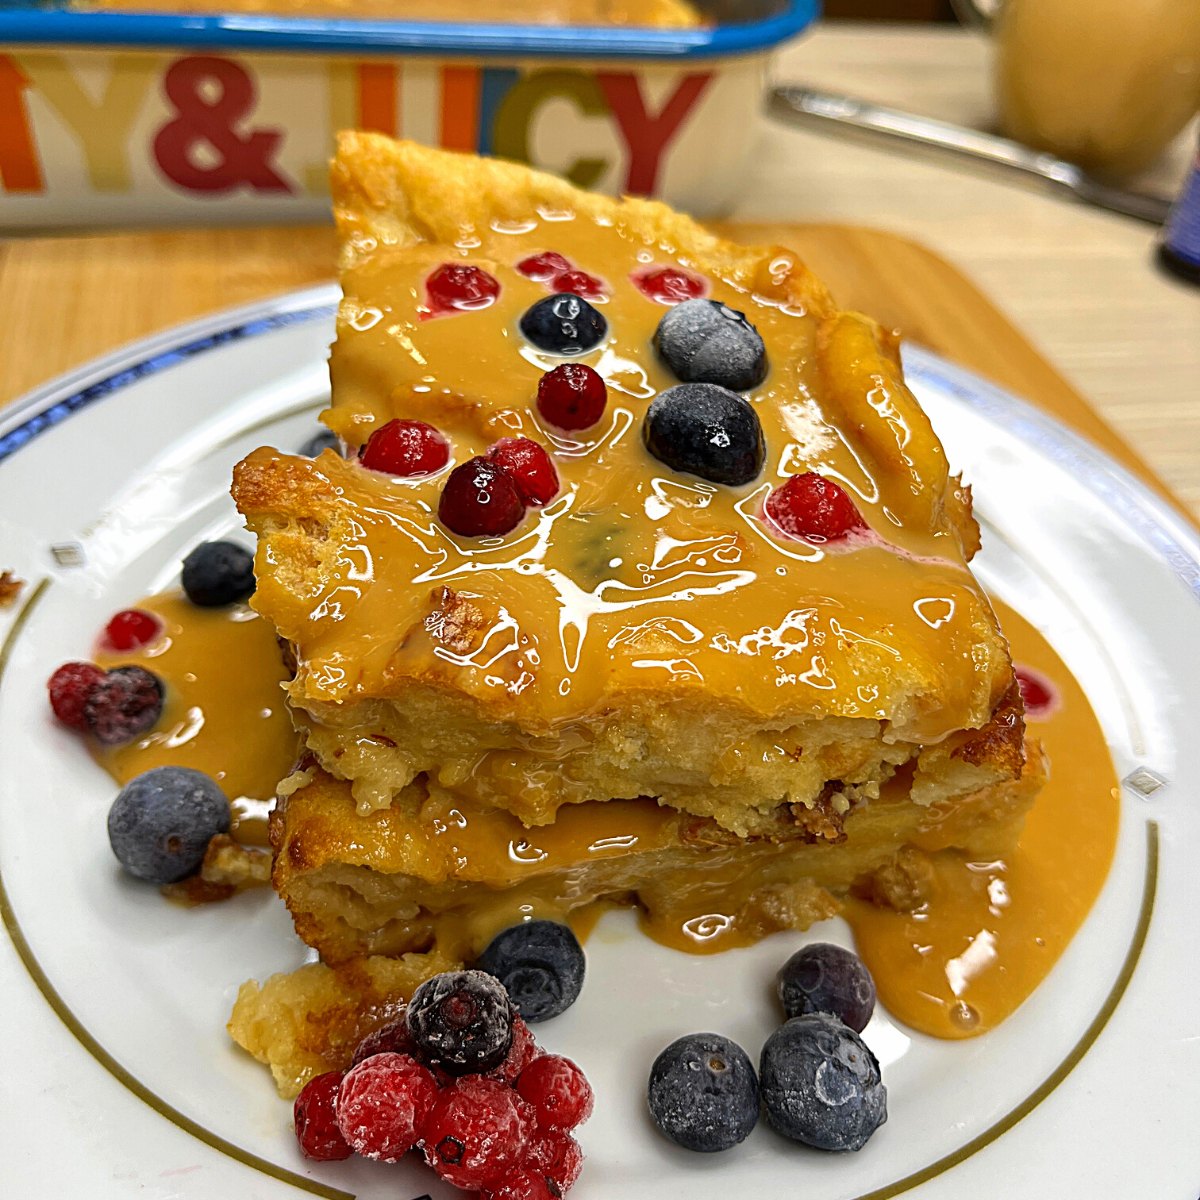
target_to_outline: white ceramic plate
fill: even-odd
[[[1093,698],[1125,785],[1118,852],[1108,884],[1083,929],[1043,987],[997,1031],[952,1044],[914,1034],[879,1012],[865,1034],[885,1067],[890,1119],[859,1155],[825,1156],[785,1143],[763,1126],[729,1154],[703,1157],[672,1148],[653,1131],[641,1100],[648,1065],[659,1048],[687,1029],[718,1028],[755,1052],[778,1020],[764,982],[805,937],[781,934],[755,948],[704,959],[671,952],[638,935],[630,914],[610,914],[589,944],[589,982],[576,1006],[542,1032],[545,1043],[581,1061],[598,1091],[597,1114],[581,1133],[589,1159],[576,1200],[625,1200],[678,1189],[694,1200],[787,1196],[815,1200],[1053,1197],[1057,1200],[1194,1200],[1200,1190],[1200,813],[1197,809],[1200,746],[1191,717],[1200,710],[1200,538],[1124,469],[1038,411],[929,353],[908,349],[908,376],[974,490],[986,540],[979,575],[1048,635]],[[60,661],[87,656],[94,633],[114,610],[172,583],[185,548],[239,526],[226,490],[232,463],[263,441],[294,448],[311,435],[328,392],[325,362],[336,290],[325,287],[190,325],[117,353],[31,395],[0,417],[0,565],[31,581],[21,605],[0,615],[0,901],[10,937],[0,939],[0,1189],[5,1197],[169,1198],[456,1195],[418,1165],[305,1164],[266,1073],[228,1041],[223,1027],[238,983],[300,964],[306,954],[274,896],[250,892],[228,903],[183,912],[117,872],[103,830],[113,787],[71,736],[49,720],[43,682]],[[836,920],[810,936],[848,939]]]

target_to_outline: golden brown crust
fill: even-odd
[[[994,710],[991,720],[982,728],[965,733],[952,752],[952,757],[975,766],[987,766],[1007,777],[1016,778],[1020,773],[1025,761],[1024,747],[1025,737],[1024,709],[1018,685],[1014,682]]]
[[[1012,673],[989,606],[961,562],[979,543],[968,490],[949,474],[941,444],[903,380],[895,338],[864,317],[839,311],[820,281],[787,250],[735,246],[655,201],[601,197],[522,166],[346,132],[332,171],[335,214],[344,245],[343,302],[333,359],[335,407],[327,419],[352,446],[393,414],[433,419],[462,457],[482,453],[504,432],[540,433],[528,423],[532,379],[501,392],[495,369],[534,283],[519,274],[511,231],[539,223],[571,253],[592,252],[613,270],[608,315],[636,355],[645,353],[659,311],[633,290],[637,262],[667,260],[695,268],[730,303],[752,302],[775,358],[768,390],[755,399],[774,423],[772,455],[835,462],[872,501],[887,551],[875,546],[790,573],[788,559],[734,506],[737,492],[716,496],[706,518],[646,493],[644,529],[611,515],[640,508],[628,492],[649,487],[643,455],[606,473],[562,459],[560,476],[578,511],[554,530],[547,565],[569,586],[557,592],[549,571],[476,570],[472,550],[449,546],[435,520],[439,484],[400,486],[327,453],[314,461],[256,452],[237,468],[233,494],[260,541],[256,605],[297,648],[298,669],[288,695],[311,748],[327,770],[353,781],[362,808],[385,805],[423,772],[472,799],[510,809],[531,826],[550,823],[561,805],[649,793],[739,834],[771,832],[776,806],[789,803],[822,840],[836,839],[838,810],[822,818],[819,799],[830,780],[850,788],[876,788],[924,746],[951,737],[937,763],[959,745],[954,731],[986,724]],[[433,269],[466,245],[506,281],[489,316],[431,320],[410,304]],[[664,536],[678,546],[712,544],[700,566],[738,564],[744,584],[637,611],[595,601],[676,586],[675,563],[659,568],[652,538]],[[455,376],[461,336],[482,338],[491,369]],[[630,547],[619,571],[598,552],[614,536]],[[587,227],[549,221],[546,213],[590,218]],[[966,749],[956,766],[984,783]],[[361,559],[393,568],[356,576]],[[927,779],[915,790],[936,798],[945,788]],[[535,367],[514,358],[504,380]]]
[[[920,884],[908,851],[953,848],[992,855],[1012,846],[1045,773],[1041,749],[1031,744],[1025,767],[1012,777],[999,767],[960,772],[958,789],[947,783],[938,805],[922,806],[910,794],[911,772],[901,772],[871,801],[858,802],[841,816],[828,807],[806,824],[782,808],[771,833],[749,838],[734,837],[714,823],[656,806],[652,801],[595,803],[562,813],[554,827],[527,832],[512,818],[430,796],[424,781],[413,785],[388,809],[358,814],[347,785],[319,772],[281,806],[272,832],[276,853],[274,884],[289,906],[299,935],[332,963],[367,953],[397,954],[437,946],[449,957],[470,959],[518,911],[563,920],[570,912],[599,898],[635,898],[644,909],[669,924],[707,912],[743,913],[760,935],[774,928],[801,928],[833,911],[852,886],[896,905]],[[777,924],[760,926],[771,911]]]
[[[25,581],[16,577],[14,573],[8,570],[3,570],[0,574],[0,607],[11,607],[16,601],[25,585]]]
[[[456,968],[461,964],[434,954],[390,958],[374,957],[350,961],[336,968],[313,962],[291,972],[273,975],[261,985],[252,980],[241,984],[227,1028],[234,1042],[271,1069],[280,1095],[293,1098],[310,1079],[324,1072],[347,1069],[355,1048],[364,1036],[395,1018],[421,982],[432,975]]]
[[[334,217],[343,245],[343,269],[382,244],[395,248],[427,243],[453,245],[475,230],[488,228],[493,222],[519,222],[540,210],[555,209],[601,219],[632,229],[648,245],[673,246],[682,263],[693,264],[749,292],[757,292],[821,316],[832,316],[837,310],[825,286],[791,252],[777,246],[743,246],[716,236],[688,217],[657,201],[631,197],[616,199],[579,189],[559,177],[505,161],[440,150],[375,134],[350,131],[340,133],[330,175]]]

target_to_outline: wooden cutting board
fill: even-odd
[[[0,245],[0,329],[5,330],[0,366],[0,407],[42,382],[129,341],[194,317],[333,278],[335,271],[334,234],[330,227],[306,228],[214,229],[103,236],[16,240]],[[963,274],[928,249],[885,232],[850,225],[724,225],[720,230],[743,241],[776,242],[798,251],[829,286],[842,305],[864,311],[913,340],[988,377],[1065,420],[1143,477],[1187,517],[1187,511],[1145,464]]]

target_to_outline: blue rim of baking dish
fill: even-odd
[[[820,0],[786,0],[779,11],[755,20],[690,28],[597,27],[307,19],[268,15],[135,13],[81,11],[45,6],[8,6],[0,0],[0,44],[49,46],[179,48],[280,52],[397,54],[463,58],[538,58],[679,60],[730,57],[768,51],[807,28],[820,13]]]

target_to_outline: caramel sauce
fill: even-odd
[[[966,862],[952,850],[935,853],[933,890],[929,902],[914,913],[896,913],[862,901],[850,901],[846,911],[860,953],[875,977],[881,1002],[893,1016],[920,1031],[945,1039],[978,1035],[999,1024],[1027,998],[1050,971],[1086,917],[1105,882],[1115,850],[1119,813],[1119,788],[1103,732],[1080,686],[1044,638],[1009,606],[996,603],[1016,663],[1031,665],[1056,688],[1058,704],[1047,706],[1044,719],[1030,718],[1028,731],[1042,741],[1051,763],[1050,777],[1029,813],[1016,850],[1000,862]]]
[[[436,793],[417,805],[401,803],[363,816],[356,815],[347,784],[323,775],[290,803],[287,829],[303,863],[312,852],[319,860],[353,864],[412,880],[411,896],[424,912],[408,924],[411,930],[422,930],[444,955],[471,962],[498,932],[526,919],[547,919],[568,923],[582,934],[614,903],[637,906],[643,931],[661,943],[703,955],[751,943],[795,920],[802,925],[832,914],[838,905],[821,886],[845,888],[859,872],[853,852],[794,841],[742,840],[718,832],[708,823],[643,797],[562,808],[553,824],[527,829],[509,813]],[[877,829],[893,814],[914,812],[898,787],[863,820]],[[760,893],[774,885],[787,892],[789,907],[778,904],[772,916],[761,911]]]
[[[164,714],[152,731],[126,746],[94,748],[95,758],[121,785],[152,767],[171,765],[195,768],[214,778],[230,800],[233,819],[230,836],[246,845],[267,846],[266,821],[278,781],[287,774],[296,758],[298,740],[285,707],[281,684],[287,678],[276,639],[268,623],[243,604],[208,610],[193,605],[180,595],[168,594],[148,598],[136,606],[157,616],[162,623],[162,634],[149,645],[127,652],[99,651],[95,660],[103,667],[137,664],[156,674],[166,685]]]
[[[312,466],[291,459],[293,516],[329,523],[331,548],[302,583],[277,565],[303,553],[288,534],[263,534],[256,605],[298,649],[299,673],[291,695],[299,705],[399,695],[410,680],[452,688],[533,736],[557,732],[637,696],[649,704],[734,702],[752,719],[796,721],[805,715],[887,720],[895,737],[927,744],[986,721],[1011,677],[989,604],[964,563],[963,540],[971,536],[939,442],[903,381],[895,358],[867,321],[837,311],[803,266],[782,251],[753,278],[744,264],[710,280],[711,297],[745,312],[765,339],[771,368],[764,383],[746,394],[763,425],[768,455],[761,478],[743,487],[716,486],[661,466],[642,446],[642,421],[651,397],[678,382],[658,360],[651,339],[665,308],[642,293],[632,277],[656,265],[693,267],[668,244],[616,221],[552,213],[465,234],[461,246],[397,246],[361,237],[352,243],[331,367],[334,405],[323,419],[353,447],[392,417],[417,417],[438,426],[452,441],[452,466],[484,452],[502,436],[527,435],[552,448],[562,487],[557,497],[503,538],[475,539],[451,535],[435,518],[445,475],[405,480],[372,473],[327,451]],[[597,305],[610,326],[603,345],[580,357],[606,378],[610,404],[598,425],[571,437],[542,423],[533,400],[540,377],[563,359],[536,351],[518,332],[519,317],[549,289],[519,274],[514,264],[539,251],[569,247],[573,264],[603,279],[609,296]],[[851,547],[788,540],[766,524],[761,507],[772,486],[810,469],[844,485],[872,529]],[[424,280],[447,259],[477,264],[500,280],[500,296],[486,308],[431,317]],[[469,601],[469,617],[447,618],[443,588]],[[267,471],[276,453],[259,450],[248,463]]]
[[[967,863],[955,852],[938,850],[937,825],[908,839],[932,852],[935,885],[929,902],[915,913],[899,913],[852,899],[844,910],[888,1012],[917,1029],[942,1038],[962,1038],[991,1029],[1019,1006],[1050,970],[1089,911],[1107,876],[1117,833],[1118,791],[1104,737],[1084,694],[1048,643],[1017,613],[997,603],[1016,661],[1033,667],[1058,693],[1044,720],[1031,721],[1029,730],[1043,741],[1053,764],[1051,778],[1036,802],[1016,851],[1003,862]],[[279,699],[284,670],[270,627],[243,607],[205,611],[176,596],[158,596],[139,604],[163,620],[163,636],[140,651],[99,655],[102,666],[138,663],[156,672],[167,686],[168,703],[160,727],[132,745],[99,752],[98,759],[120,783],[153,766],[175,764],[205,770],[234,798],[235,838],[265,845],[264,812],[295,756],[297,739]],[[442,792],[425,801],[407,823],[385,810],[367,819],[396,832],[362,840],[363,862],[402,871],[405,858],[431,886],[457,878],[482,884],[487,898],[433,915],[430,927],[442,951],[468,957],[504,927],[533,915],[568,921],[584,937],[614,899],[573,908],[562,900],[561,875],[580,863],[672,848],[692,818],[645,799],[565,807],[553,825],[526,830],[507,812],[461,804]],[[770,931],[737,903],[742,879],[769,877],[776,865],[821,880],[822,862],[835,863],[840,847],[807,846],[796,860],[787,846],[757,843],[755,848],[717,842],[706,852],[705,873],[671,868],[629,890],[627,903],[642,889],[641,926],[653,939],[682,951],[707,954],[755,942]],[[851,814],[851,821],[887,826],[907,806],[898,787]],[[561,879],[542,887],[529,883],[532,868],[556,867]]]

